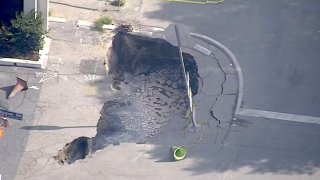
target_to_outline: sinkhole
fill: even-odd
[[[113,37],[112,48],[112,57],[107,60],[108,68],[108,74],[111,78],[110,86],[117,92],[117,96],[114,100],[105,102],[100,114],[101,114],[97,124],[97,134],[93,137],[80,137],[67,144],[60,150],[55,158],[61,163],[69,164],[74,162],[79,159],[84,159],[87,155],[105,147],[111,144],[119,144],[123,142],[128,142],[143,143],[160,133],[173,116],[185,117],[184,116],[189,106],[189,102],[178,48],[172,45],[164,39],[154,38],[133,34],[124,31],[120,31]],[[198,80],[199,76],[196,62],[193,56],[186,53],[182,53],[185,65],[185,71],[190,74],[190,82],[191,90],[193,95],[197,94],[198,90]]]

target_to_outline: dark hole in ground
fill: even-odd
[[[62,150],[59,150],[58,155],[53,157],[60,163],[63,164],[70,164],[76,161],[76,160],[83,159],[87,156],[86,155],[90,154],[91,150],[92,138],[84,137],[80,137],[70,142],[72,143],[67,143],[63,148]]]
[[[118,144],[122,142],[133,142],[137,143],[146,142],[147,139],[158,134],[162,128],[166,126],[167,122],[175,116],[183,117],[188,107],[188,100],[182,70],[181,62],[179,56],[178,48],[174,46],[162,39],[140,36],[121,31],[115,35],[113,42],[113,54],[116,56],[108,61],[109,75],[113,78],[115,89],[119,89],[119,94],[115,100],[106,102],[100,112],[101,116],[97,125],[97,133],[94,138],[81,137],[68,144],[58,153],[57,160],[62,163],[71,163],[79,159],[83,159],[91,150],[94,151],[105,148],[108,144]],[[192,93],[195,95],[198,91],[198,69],[194,58],[189,54],[183,53],[186,70],[190,75]],[[83,72],[92,72],[92,67],[95,63],[87,61],[83,63]],[[90,66],[88,71],[86,70],[85,66]]]

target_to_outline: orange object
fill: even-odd
[[[4,131],[1,127],[0,129],[0,141],[3,137],[4,135]]]
[[[10,93],[8,97],[8,99],[16,95],[16,93],[21,92],[19,91],[27,90],[28,88],[27,82],[26,81],[22,79],[17,77],[17,82],[16,84]]]

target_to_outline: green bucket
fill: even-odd
[[[183,160],[186,156],[186,148],[181,146],[179,147],[172,147],[173,155],[173,156],[176,161]]]

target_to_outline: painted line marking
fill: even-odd
[[[253,109],[243,109],[241,108],[237,113],[238,115],[242,115],[256,117],[263,117],[273,119],[284,120],[288,121],[299,122],[315,124],[320,124],[320,117],[308,116],[304,115],[292,114],[276,112],[259,110]]]
[[[58,75],[59,77],[63,79],[68,81],[68,78],[67,77],[62,75]]]
[[[198,44],[196,44],[192,47],[195,49],[204,54],[208,56],[213,52],[208,49]]]
[[[46,73],[40,72],[36,72],[36,77],[42,77],[39,82],[40,83],[44,82],[51,79],[55,77],[59,77],[63,79],[68,81],[69,79],[68,80],[67,76],[61,75],[57,72],[59,72],[59,67],[64,64],[62,58],[54,57],[54,56],[50,58],[58,59],[58,63],[54,63],[47,66],[47,70],[51,71],[55,71],[55,73],[50,77],[46,77],[49,75]]]
[[[57,77],[58,74],[57,73],[52,76],[48,78],[41,78],[39,82],[40,83],[44,82],[55,77]]]

